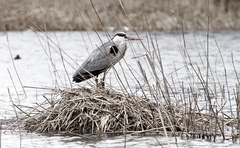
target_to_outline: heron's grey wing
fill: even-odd
[[[73,77],[73,81],[78,82],[80,82],[90,78],[101,73],[102,72],[107,70],[112,65],[110,61],[111,61],[111,56],[109,52],[110,46],[111,48],[111,43],[109,42],[94,50],[89,56],[82,64],[80,68],[76,71]]]
[[[90,72],[98,70],[102,70],[107,69],[111,66],[111,56],[109,52],[109,50],[111,46],[112,45],[106,44],[104,44],[104,45],[94,50],[84,62],[83,61],[82,67],[84,70],[84,71],[86,70]]]

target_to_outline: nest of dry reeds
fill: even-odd
[[[24,127],[28,130],[38,132],[47,132],[51,131],[56,132],[60,131],[76,133],[80,134],[109,133],[118,133],[138,131],[144,131],[152,129],[161,129],[163,126],[158,114],[157,108],[157,104],[148,100],[145,98],[127,94],[121,93],[116,92],[112,90],[107,90],[97,89],[93,90],[86,88],[77,88],[73,89],[69,89],[58,91],[56,96],[61,96],[56,102],[52,102],[50,107],[39,112],[39,113],[29,117],[25,120]]]
[[[48,103],[48,107],[45,107],[44,103],[40,104],[35,108],[28,112],[23,111],[24,116],[18,117],[17,124],[21,123],[22,127],[33,132],[43,132],[66,133],[75,135],[92,134],[114,134],[137,133],[158,133],[163,135],[167,132],[174,135],[179,134],[183,134],[201,137],[201,138],[221,135],[225,134],[223,130],[227,126],[231,125],[232,126],[237,124],[237,119],[230,119],[219,117],[210,113],[205,114],[186,108],[174,105],[164,105],[161,103],[152,101],[145,98],[125,93],[117,92],[111,89],[107,90],[99,89],[91,89],[82,87],[80,88],[76,88],[61,90],[57,90],[52,94],[50,98],[45,97]]]

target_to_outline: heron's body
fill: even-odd
[[[128,37],[125,33],[117,33],[112,39],[96,49],[91,53],[90,54],[88,58],[82,63],[81,67],[77,70],[73,76],[73,81],[76,82],[81,82],[88,79],[94,77],[92,76],[97,76],[101,73],[106,71],[114,65],[121,59],[122,59],[125,54],[127,47],[125,40],[127,39],[132,40],[136,40],[138,39]]]

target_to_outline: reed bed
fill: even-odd
[[[19,129],[20,127],[32,132],[49,133],[57,133],[84,136],[84,135],[101,134],[132,134],[153,133],[161,135],[165,135],[165,132],[173,136],[184,136],[196,138],[206,138],[208,139],[215,138],[222,135],[221,131],[223,127],[237,127],[237,119],[225,118],[208,113],[203,113],[192,110],[187,110],[182,106],[160,104],[146,98],[124,93],[117,92],[112,89],[107,90],[99,89],[91,89],[83,87],[68,89],[60,90],[55,90],[50,98],[45,97],[46,101],[36,107],[32,107],[27,111],[22,111],[22,115],[18,117],[15,123]],[[226,137],[230,137],[234,139],[238,138],[238,135],[224,133]],[[221,123],[221,127],[216,127],[216,121]]]
[[[183,0],[179,1],[175,0],[153,0],[149,1],[145,0],[106,0],[96,1],[74,0],[67,1],[63,0],[35,0],[31,1],[27,0],[4,0],[0,2],[0,8],[2,12],[0,15],[0,30],[24,30],[29,29],[29,26],[34,27],[31,22],[25,16],[21,14],[21,11],[37,25],[42,30],[50,31],[51,30],[105,30],[105,28],[111,28],[114,30],[124,29],[124,27],[129,27],[129,21],[122,13],[125,11],[132,22],[135,29],[142,30],[181,30],[181,23],[183,20],[185,29],[196,30],[207,30],[208,26],[206,24],[208,16],[210,17],[210,28],[219,29],[240,29],[240,18],[239,0],[209,0],[209,4],[210,9],[207,8],[208,1],[188,0]],[[94,5],[94,9],[92,4],[92,2]],[[124,7],[125,10],[121,8]]]

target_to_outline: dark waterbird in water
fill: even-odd
[[[82,63],[81,67],[77,70],[73,76],[73,81],[76,82],[81,82],[91,78],[95,76],[97,76],[104,71],[104,75],[102,81],[102,87],[104,87],[104,81],[106,73],[106,71],[116,64],[120,59],[122,59],[126,51],[127,47],[126,41],[129,40],[142,40],[138,38],[129,37],[126,33],[122,32],[119,32],[115,34],[115,35],[112,39],[96,49],[91,53],[90,54],[88,58]],[[99,85],[96,78],[97,86]]]
[[[18,55],[14,58],[14,60],[18,60],[22,58]]]

